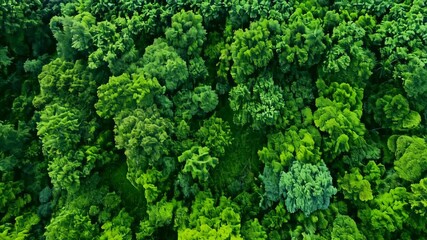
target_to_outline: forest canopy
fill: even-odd
[[[320,0],[72,0],[52,1],[30,0],[2,0],[0,7],[0,239],[118,239],[225,239],[302,239],[306,240],[347,239],[367,240],[398,239],[427,239],[427,3],[422,0],[346,0],[336,1]]]

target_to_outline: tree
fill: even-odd
[[[417,137],[412,137],[403,135],[401,136],[394,136],[390,137],[387,144],[390,150],[395,154],[396,160],[394,163],[395,168],[400,178],[401,178],[407,181],[413,182],[417,181],[422,178],[423,174],[427,171],[426,162],[427,164],[427,152],[426,154],[427,145],[424,139]]]
[[[279,188],[280,176],[280,172],[275,170],[270,164],[266,164],[264,167],[263,173],[259,177],[262,182],[264,190],[264,192],[262,196],[261,195],[260,207],[267,208],[271,207],[274,203],[278,202],[281,198],[281,192]]]
[[[168,201],[164,198],[161,199],[161,200],[154,205],[154,204],[147,209],[148,217],[149,217],[148,221],[149,221],[151,226],[155,228],[157,228],[170,225],[172,223],[173,217],[173,213],[176,206],[177,205],[175,201],[170,202]]]
[[[12,226],[12,224],[0,225],[0,238],[7,240],[22,240],[26,239],[32,235],[31,230],[34,226],[38,224],[40,220],[38,216],[36,214],[32,213],[28,213],[23,215],[22,215],[15,218],[15,222]]]
[[[155,95],[163,94],[165,89],[161,87],[156,78],[150,79],[144,76],[144,74],[141,70],[131,74],[125,73],[116,77],[112,76],[107,84],[101,85],[98,89],[98,101],[95,105],[98,115],[105,118],[112,118],[118,116],[120,112],[127,109],[143,108],[150,107],[154,102]]]
[[[186,63],[178,54],[175,49],[167,44],[165,40],[161,39],[156,39],[153,44],[147,47],[143,56],[142,60],[143,70],[148,76],[152,78],[156,78],[162,86],[165,86],[167,91],[173,91],[179,88],[181,85],[185,83],[189,76],[187,67]]]
[[[279,204],[273,209],[272,209],[264,215],[262,222],[262,226],[267,230],[267,236],[271,239],[282,239],[287,237],[290,229],[289,222],[291,218],[290,214],[286,209],[284,205],[285,204]]]
[[[189,78],[193,80],[193,83],[196,82],[204,80],[209,75],[208,70],[206,66],[205,61],[202,57],[196,57],[188,61],[188,66]]]
[[[236,83],[245,83],[247,78],[257,70],[261,70],[268,66],[274,55],[273,46],[274,48],[273,38],[275,33],[280,31],[280,26],[277,21],[269,20],[264,20],[253,22],[248,29],[244,31],[240,29],[234,32],[234,41],[231,45],[231,51],[233,63],[231,70],[231,74]]]
[[[243,125],[249,124],[253,129],[261,129],[267,126],[279,125],[283,124],[284,119],[282,118],[283,112],[285,109],[285,103],[282,89],[278,86],[274,84],[273,78],[270,76],[264,76],[254,79],[250,79],[254,84],[252,89],[251,84],[239,84],[231,90],[229,95],[230,107],[235,113],[233,117],[234,124]]]
[[[191,211],[185,221],[187,224],[178,226],[178,239],[212,239],[210,238],[219,239],[242,239],[240,235],[240,227],[241,229],[239,210],[237,206],[232,201],[222,195],[217,204],[208,192],[201,192],[197,194],[192,206]]]
[[[175,118],[180,119],[186,120],[190,120],[193,116],[197,115],[202,116],[207,113],[213,111],[216,107],[218,103],[218,97],[216,93],[210,86],[205,85],[201,85],[196,87],[193,91],[185,90],[180,91],[174,96],[173,100],[175,107]]]
[[[3,180],[0,183],[0,191],[1,195],[0,200],[0,212],[2,216],[0,220],[3,224],[15,218],[20,216],[23,211],[24,207],[30,203],[31,203],[31,195],[24,192],[24,186],[22,181],[13,181],[8,174],[1,173]]]
[[[56,196],[55,211],[50,220],[46,225],[46,230],[44,233],[45,239],[64,239],[71,238],[92,239],[100,237],[104,238],[105,234],[124,234],[121,236],[126,236],[127,228],[132,224],[132,220],[122,208],[121,199],[115,192],[110,192],[107,186],[100,184],[100,178],[96,173],[82,181],[81,187],[71,194],[65,194],[60,197]]]
[[[12,63],[11,58],[7,56],[8,48],[6,47],[1,47],[0,50],[0,65],[3,69],[4,68],[11,64]]]
[[[109,21],[98,21],[93,28],[92,33],[95,50],[90,53],[88,57],[88,69],[96,69],[107,66],[114,76],[120,75],[128,69],[130,64],[136,62],[138,58],[138,51],[135,46],[135,43],[132,37],[131,29],[128,29],[130,22],[125,19],[126,18],[118,17]]]
[[[183,59],[191,59],[195,57],[200,55],[202,48],[204,42],[206,38],[206,31],[203,27],[202,23],[203,19],[201,15],[195,14],[191,11],[187,11],[181,10],[182,11],[172,16],[171,23],[171,27],[167,28],[165,32],[166,39],[169,45],[175,48]]]
[[[193,98],[192,97],[193,93],[191,91],[185,90],[181,90],[174,95],[173,100],[173,104],[175,108],[174,114],[176,119],[187,121],[193,118],[193,116],[197,115],[199,109],[198,106],[198,102],[193,102]],[[197,100],[198,96],[194,99]]]
[[[406,98],[400,94],[394,96],[390,95],[386,95],[380,98],[378,98],[375,104],[376,110],[374,113],[374,117],[377,123],[384,127],[390,128],[393,130],[407,130],[414,129],[418,128],[421,122],[421,117],[419,113],[415,111],[411,110],[408,102]]]
[[[168,154],[170,146],[172,142],[170,137],[173,125],[169,119],[161,117],[160,113],[155,104],[146,109],[136,109],[132,112],[124,114],[116,118],[115,134],[116,146],[120,149],[124,149],[127,157],[128,171],[128,178],[135,186],[135,181],[138,177],[138,171],[142,170],[142,171],[146,170],[148,166],[161,167],[163,163],[162,157]]]
[[[346,83],[333,83],[327,86],[323,80],[318,80],[316,84],[318,87],[320,96],[316,100],[316,105],[317,109],[314,113],[314,120],[315,126],[319,128],[320,131],[325,132],[330,136],[324,140],[324,150],[330,154],[329,158],[333,159],[342,153],[350,152],[350,145],[352,148],[364,146],[365,142],[363,138],[366,130],[364,125],[361,121],[362,113],[362,102],[363,92],[361,88],[353,87]]]
[[[202,85],[195,87],[193,92],[192,99],[193,103],[197,104],[198,107],[205,113],[207,113],[213,110],[214,110],[218,103],[218,97],[215,91],[209,86],[203,85]]]
[[[350,83],[358,87],[364,87],[367,81],[372,74],[375,62],[374,54],[363,46],[364,44],[363,39],[366,35],[366,31],[355,23],[351,21],[340,20],[342,21],[334,28],[331,38],[332,43],[326,53],[326,58],[319,69],[321,70],[319,74],[321,78],[326,79],[332,82],[343,82]]]
[[[365,240],[366,238],[359,230],[354,220],[350,217],[346,215],[340,215],[333,221],[332,238],[334,240],[342,239],[349,240]]]
[[[368,238],[376,236],[383,238],[399,230],[401,230],[408,219],[409,215],[408,208],[409,207],[408,200],[409,195],[405,188],[401,187],[397,187],[389,191],[378,196],[374,199],[372,208],[361,210],[358,214],[359,217],[368,228],[364,233]]]
[[[269,1],[261,0],[252,1],[242,0],[232,0],[228,3],[229,5],[228,12],[233,28],[237,29],[245,27],[251,22],[255,21],[261,18],[267,18],[268,14],[271,9],[273,4]]]
[[[88,175],[96,163],[86,158],[85,153],[78,149],[82,140],[83,131],[81,123],[83,121],[81,112],[75,108],[68,105],[62,106],[56,103],[49,105],[41,112],[40,121],[37,126],[38,131],[37,133],[40,137],[42,141],[43,153],[49,161],[49,175],[54,186],[61,189],[72,189],[80,184],[80,178]]]
[[[133,219],[126,211],[122,210],[121,210],[118,215],[114,217],[111,221],[107,221],[109,222],[103,224],[101,228],[103,229],[100,236],[100,240],[108,240],[112,239],[117,240],[131,240],[132,238],[132,234],[131,225],[133,221]]]
[[[265,230],[264,228],[259,222],[257,218],[254,219],[249,221],[246,221],[244,225],[242,227],[242,236],[245,238],[243,239],[254,240],[263,240],[267,239],[267,235]]]
[[[48,240],[52,239],[68,238],[93,239],[98,233],[95,225],[91,221],[88,215],[82,211],[77,209],[70,210],[61,211],[58,215],[54,217],[46,228],[46,231],[44,235]]]
[[[332,178],[328,169],[324,163],[318,165],[304,164],[299,161],[295,161],[288,172],[282,172],[280,179],[279,186],[281,193],[285,199],[285,204],[288,211],[292,213],[297,212],[295,211],[300,210],[308,217],[313,212],[319,209],[326,209],[329,205],[331,197],[337,193],[337,189],[332,186]]]
[[[227,121],[225,121],[221,118],[217,117],[214,115],[208,119],[203,121],[203,124],[195,134],[196,138],[201,145],[207,147],[211,150],[213,155],[219,157],[225,155],[225,150],[231,143],[232,139],[231,135],[230,126]]]
[[[323,28],[321,23],[321,19],[314,17],[312,12],[303,13],[302,8],[297,8],[294,13],[290,16],[287,23],[282,25],[282,35],[279,36],[276,44],[277,52],[279,56],[280,70],[286,73],[295,69],[296,65],[299,68],[307,69],[320,62],[326,49],[326,43],[328,39],[323,32]]]
[[[37,109],[41,109],[48,104],[55,102],[67,103],[76,106],[81,106],[81,109],[90,109],[92,104],[95,103],[96,99],[95,95],[97,86],[96,86],[99,76],[88,71],[87,70],[86,62],[79,60],[75,62],[70,62],[57,58],[43,66],[43,70],[38,77],[40,84],[40,94],[34,98],[33,103]]]
[[[358,168],[352,168],[350,173],[345,172],[345,175],[337,180],[339,188],[339,190],[343,192],[346,199],[350,199],[356,201],[358,200],[363,201],[368,201],[373,199],[373,193],[372,195],[371,185],[368,180],[364,179],[364,176],[362,176]]]
[[[209,174],[209,169],[214,168],[218,163],[218,159],[214,157],[211,157],[209,153],[210,149],[207,147],[193,146],[192,148],[182,153],[178,158],[178,162],[185,162],[185,165],[182,171],[184,173],[191,173],[192,178],[195,179],[197,178],[201,183],[207,181]]]
[[[75,60],[80,52],[85,52],[86,56],[93,43],[92,36],[93,29],[96,24],[96,18],[87,12],[83,12],[74,16],[54,16],[51,20],[50,25],[53,35],[57,41],[57,51],[62,58],[68,60]]]
[[[411,207],[411,208],[414,212],[422,217],[423,217],[427,214],[426,213],[425,209],[427,208],[427,178],[422,178],[419,183],[415,184],[411,184],[411,189],[413,194],[410,196],[410,200],[409,200]]]

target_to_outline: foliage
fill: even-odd
[[[285,199],[285,204],[288,211],[292,213],[297,212],[295,211],[300,210],[308,217],[313,212],[319,209],[326,209],[329,205],[331,197],[337,193],[337,189],[332,186],[332,178],[328,169],[324,163],[319,164],[321,165],[304,164],[296,160],[291,166],[289,172],[282,172],[280,179],[279,186],[281,193]]]
[[[209,175],[209,169],[214,168],[218,163],[218,159],[209,155],[209,148],[207,147],[193,146],[192,148],[182,153],[178,158],[178,162],[185,162],[185,165],[182,171],[184,173],[191,173],[192,179],[199,179],[199,181],[203,182],[207,180]]]
[[[108,222],[104,224],[101,228],[104,230],[101,234],[100,238],[101,240],[108,239],[121,239],[123,240],[132,239],[132,235],[131,226],[133,220],[131,216],[123,210],[121,210],[118,215],[113,218],[111,222]]]
[[[92,175],[76,192],[65,197],[59,202],[54,215],[46,227],[46,231],[44,235],[46,239],[69,238],[67,237],[86,239],[92,239],[100,234],[102,239],[106,235],[119,235],[126,236],[127,229],[131,225],[132,219],[120,206],[121,199],[116,193],[108,191],[108,187],[99,185],[99,179],[96,175]]]
[[[51,19],[50,25],[53,35],[58,42],[57,49],[58,54],[64,59],[69,60],[74,60],[79,53],[87,50],[91,47],[92,43],[92,29],[96,22],[96,18],[89,13],[85,12],[72,17],[68,16],[60,17],[56,16]]]
[[[363,137],[365,133],[365,125],[361,122],[362,110],[362,106],[361,102],[362,96],[362,91],[358,88],[354,88],[345,82],[340,84],[335,82],[328,87],[323,80],[318,80],[317,85],[319,89],[320,95],[316,100],[316,104],[317,110],[315,111],[313,116],[315,125],[319,128],[320,131],[325,132],[330,136],[324,140],[324,148],[331,154],[331,158],[334,158],[340,154],[350,151],[350,146],[359,146],[365,144]]]
[[[425,1],[355,0],[326,1],[300,0],[275,1],[265,0],[54,0],[4,0],[0,5],[0,239],[343,239],[424,239],[427,234],[426,208],[427,137],[427,66],[427,6]]]
[[[206,37],[206,31],[202,24],[202,15],[196,14],[190,11],[186,12],[182,11],[172,16],[171,23],[171,27],[166,29],[165,34],[167,40],[169,45],[175,48],[179,52],[180,56],[186,59],[194,57],[199,55],[201,51],[201,48]]]
[[[76,209],[69,211],[62,211],[59,215],[54,218],[46,229],[45,235],[46,239],[54,239],[70,237],[74,238],[87,239],[93,239],[96,234],[96,230],[95,225],[91,223],[91,218],[83,212]]]
[[[263,21],[253,22],[246,31],[239,30],[234,33],[234,41],[231,46],[231,50],[232,58],[234,63],[231,68],[231,74],[236,83],[244,83],[246,77],[254,73],[257,69],[261,69],[267,66],[270,61],[273,57],[273,44],[271,35],[278,31],[280,26],[277,21],[261,20]]]
[[[385,236],[386,233],[392,233],[403,228],[404,224],[408,220],[409,214],[407,209],[409,205],[407,201],[408,193],[404,187],[398,187],[376,197],[373,201],[373,208],[360,211],[359,216],[365,224],[369,224],[369,226],[373,232],[365,235],[368,236]]]
[[[264,194],[263,194],[261,199],[260,206],[269,207],[271,207],[274,203],[279,201],[281,197],[281,193],[279,188],[280,176],[280,172],[275,172],[273,167],[268,164],[266,164],[264,168],[263,173],[259,177],[262,182],[264,189]]]
[[[264,77],[260,77],[256,79],[248,79],[251,81],[255,82],[253,88],[248,88],[248,86],[244,84],[239,84],[230,91],[230,96],[229,100],[231,109],[235,112],[233,119],[235,124],[242,125],[250,124],[253,129],[260,129],[266,126],[279,125],[281,124],[283,120],[281,116],[285,108],[285,103],[282,89],[276,85],[271,77],[266,76]]]
[[[242,239],[240,235],[240,216],[238,212],[238,207],[225,197],[221,197],[218,203],[205,192],[200,192],[196,197],[189,215],[186,219],[185,225],[178,226],[178,239],[208,239],[212,238],[217,239]]]
[[[400,178],[409,181],[414,182],[419,180],[427,170],[425,166],[426,166],[427,157],[426,150],[427,145],[424,139],[417,137],[412,137],[404,135],[400,136],[393,136],[389,138],[388,143],[389,149],[395,154],[396,158],[395,164],[395,168]]]
[[[112,21],[98,21],[95,28],[93,30],[92,37],[96,49],[88,55],[88,67],[91,69],[98,69],[107,66],[113,75],[120,75],[128,68],[131,63],[137,60],[138,52],[135,47],[135,43],[132,37],[131,29],[128,27],[129,22],[125,18],[119,17]]]
[[[319,63],[321,56],[327,48],[326,43],[328,39],[325,36],[321,22],[321,19],[313,17],[312,12],[304,13],[301,8],[297,8],[293,14],[289,18],[287,23],[282,24],[282,36],[279,37],[276,47],[279,55],[279,62],[281,67],[281,71],[287,73],[296,66],[301,68],[308,69],[314,65]]]
[[[372,74],[375,63],[374,54],[363,46],[364,45],[363,38],[365,37],[366,31],[361,26],[351,21],[341,21],[338,26],[335,27],[331,36],[332,45],[328,50],[326,54],[326,58],[322,65],[320,76],[331,81],[351,83],[359,87],[364,87],[368,79]]]
[[[28,214],[20,216],[19,216],[15,218],[15,223],[13,226],[12,224],[8,225],[1,225],[0,228],[0,236],[2,239],[9,240],[22,240],[26,239],[31,236],[31,228],[35,225],[40,221],[39,217],[35,214]]]
[[[154,96],[158,94],[162,94],[164,90],[155,78],[151,79],[147,79],[142,72],[134,73],[130,75],[126,73],[116,77],[112,76],[107,84],[101,85],[98,89],[98,97],[99,99],[95,106],[97,110],[98,115],[105,118],[111,118],[117,116],[124,109],[142,108],[151,106],[154,102]]]
[[[345,239],[364,240],[366,239],[364,235],[359,231],[355,222],[352,218],[346,215],[340,215],[334,220],[333,224],[332,237],[331,239]]]
[[[53,104],[46,107],[41,114],[41,121],[38,125],[38,134],[42,139],[44,155],[50,160],[49,165],[49,174],[55,187],[66,189],[72,186],[78,186],[80,183],[80,177],[89,175],[91,169],[95,166],[95,162],[88,158],[84,152],[78,148],[80,142],[82,137],[81,133],[82,131],[80,123],[81,112],[75,108],[67,105],[61,106],[57,104]]]
[[[345,175],[337,180],[339,188],[339,190],[342,190],[346,199],[351,199],[355,201],[359,200],[362,201],[368,201],[373,199],[373,197],[370,183],[360,173],[358,168],[352,168],[350,173],[345,173]]]
[[[128,169],[129,170],[128,175],[129,180],[135,185],[138,170],[146,170],[148,165],[153,166],[161,166],[162,164],[161,158],[169,152],[168,146],[171,142],[170,135],[172,128],[172,123],[167,119],[162,118],[157,108],[154,105],[144,110],[140,109],[135,110],[127,116],[126,115],[116,119],[117,124],[115,128],[116,137],[115,138],[118,148],[125,149],[125,153],[127,157]]]
[[[254,219],[246,222],[245,223],[242,227],[242,234],[244,238],[244,239],[255,240],[263,240],[267,239],[267,235],[266,232],[263,227],[259,222],[257,218]]]
[[[419,125],[421,121],[421,117],[419,113],[410,109],[409,103],[405,97],[399,94],[394,96],[386,95],[381,98],[377,99],[376,104],[376,110],[377,110],[374,114],[375,119],[381,126],[389,128],[393,130],[401,130],[416,129]]]
[[[156,78],[162,86],[165,86],[168,91],[172,91],[180,87],[187,80],[188,76],[188,71],[186,63],[178,54],[175,49],[167,44],[165,40],[161,39],[156,39],[153,44],[147,47],[143,56],[142,61],[143,66],[143,70],[149,77]]]
[[[40,84],[40,95],[36,96],[33,101],[34,106],[40,109],[46,105],[55,101],[66,102],[73,105],[83,105],[81,101],[88,103],[93,103],[95,98],[94,94],[96,91],[96,82],[89,80],[90,79],[96,78],[96,76],[86,71],[86,63],[83,61],[69,62],[58,58],[43,66],[43,70],[38,77]],[[82,109],[87,109],[89,106],[83,106]]]
[[[427,206],[427,178],[422,178],[419,183],[411,185],[411,189],[414,194],[412,195],[411,196],[410,202],[411,208],[415,213],[420,215],[420,216],[424,217],[426,213],[425,210]]]
[[[201,144],[208,147],[212,152],[213,156],[223,156],[225,153],[225,148],[231,144],[232,137],[231,136],[230,127],[228,123],[222,119],[214,116],[213,116],[203,122],[203,124],[196,133],[196,137]]]

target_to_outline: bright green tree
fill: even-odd
[[[209,174],[209,170],[215,167],[218,163],[218,159],[214,157],[211,157],[209,153],[210,149],[207,147],[193,146],[192,148],[182,153],[178,158],[178,162],[185,162],[185,166],[181,172],[191,174],[192,178],[195,179],[197,178],[200,182],[205,182],[208,178]]]
[[[280,26],[277,21],[269,20],[264,20],[252,22],[248,30],[243,31],[241,28],[234,33],[234,41],[231,45],[231,51],[233,63],[231,70],[231,74],[236,83],[243,83],[247,81],[247,78],[257,71],[267,67],[274,55],[274,44],[272,39],[275,33],[280,31]]]
[[[117,124],[115,128],[115,134],[116,146],[120,149],[124,149],[127,157],[128,171],[128,178],[134,185],[140,170],[144,171],[149,166],[159,167],[163,166],[162,157],[168,154],[170,146],[172,142],[170,137],[173,125],[169,119],[161,117],[160,113],[155,105],[153,105],[146,109],[137,109],[127,115],[122,116],[116,119]]]
[[[384,127],[389,128],[393,130],[405,130],[414,129],[418,128],[421,122],[421,117],[419,113],[410,109],[409,103],[405,97],[400,94],[394,96],[390,95],[386,95],[380,98],[378,98],[375,104],[376,110],[374,113],[374,117],[377,123]]]
[[[202,24],[203,19],[201,15],[195,14],[191,11],[187,11],[181,10],[181,12],[176,13],[171,20],[171,27],[166,29],[165,33],[166,39],[169,45],[173,47],[177,50],[181,57],[185,59],[190,59],[196,56],[200,55],[202,48],[204,42],[206,38],[206,31]]]
[[[241,224],[240,219],[239,210],[235,203],[223,196],[221,196],[217,204],[214,198],[213,199],[209,193],[204,192],[200,192],[196,197],[192,205],[189,216],[187,215],[184,225],[178,225],[178,239],[184,240],[185,239],[242,239],[240,233]]]
[[[373,199],[373,196],[370,182],[364,178],[361,174],[358,168],[352,168],[350,173],[345,172],[345,175],[337,180],[339,188],[338,190],[342,191],[344,194],[344,198],[353,200],[354,201],[360,200],[361,201],[368,201]]]
[[[98,101],[95,106],[97,110],[98,115],[105,118],[112,118],[118,116],[121,111],[126,109],[145,108],[151,106],[154,102],[155,96],[164,93],[164,87],[161,87],[156,78],[148,79],[141,70],[136,73],[131,74],[125,73],[117,77],[111,76],[107,84],[101,85],[98,89]]]
[[[333,225],[333,227],[331,236],[333,240],[342,240],[340,239],[349,240],[365,240],[366,238],[359,230],[357,227],[356,222],[350,217],[346,215],[340,215],[334,220]]]
[[[187,67],[186,63],[178,54],[175,49],[167,44],[165,40],[161,39],[156,39],[153,44],[147,47],[143,56],[142,60],[143,70],[149,77],[156,78],[162,86],[165,86],[168,91],[173,91],[180,87],[181,85],[185,83],[189,76]]]
[[[388,146],[391,151],[395,153],[396,160],[394,163],[395,168],[400,178],[411,182],[415,182],[422,178],[427,170],[426,161],[427,163],[427,145],[424,139],[417,137],[412,137],[403,135],[401,136],[393,136],[389,138],[388,142]]]
[[[203,124],[195,134],[196,138],[202,146],[206,146],[211,150],[213,155],[219,157],[225,155],[225,150],[231,143],[232,139],[231,135],[230,126],[227,121],[225,121],[221,118],[217,117],[214,115],[208,119],[203,121]]]

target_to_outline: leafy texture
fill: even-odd
[[[292,213],[297,212],[295,211],[300,210],[308,217],[313,212],[319,209],[326,209],[329,205],[331,196],[336,195],[337,189],[332,186],[332,178],[328,169],[323,163],[319,165],[305,164],[297,161],[292,164],[289,172],[282,172],[280,179],[279,188],[285,199],[285,204],[288,211]]]
[[[186,59],[200,54],[203,43],[206,37],[206,32],[202,24],[202,16],[194,13],[190,11],[186,12],[182,11],[172,16],[172,22],[170,28],[166,29],[165,34],[168,43],[179,51],[180,55]]]
[[[98,115],[105,118],[111,118],[117,116],[121,111],[125,109],[142,108],[151,106],[154,102],[154,96],[163,93],[164,89],[160,85],[156,79],[147,79],[142,72],[141,72],[130,75],[126,73],[116,77],[111,77],[108,83],[100,86],[98,89],[98,97],[99,99],[95,106],[97,110]]]
[[[362,108],[361,104],[362,92],[359,88],[354,88],[345,83],[332,83],[328,88],[323,80],[318,80],[317,84],[320,91],[320,96],[316,100],[316,105],[317,109],[314,113],[314,123],[321,131],[326,133],[330,136],[324,140],[325,146],[325,150],[331,153],[331,157],[333,158],[342,153],[350,151],[350,146],[364,145],[363,136],[365,132],[365,125],[361,122]]]
[[[319,240],[332,239],[403,239],[425,239],[427,235],[426,203],[427,137],[427,3],[423,0],[342,0],[338,1],[290,0],[277,1],[265,0],[2,0],[0,7],[0,239],[270,239],[274,240],[289,239]]]
[[[196,197],[195,201],[192,206],[191,212],[186,220],[187,224],[178,228],[178,239],[208,239],[212,238],[217,239],[242,239],[240,235],[240,214],[239,216],[237,206],[228,199],[222,196],[217,204],[206,192],[201,192]]]
[[[231,135],[230,127],[228,123],[222,119],[214,116],[213,116],[208,119],[204,121],[202,126],[200,128],[196,133],[196,137],[201,144],[208,147],[212,152],[216,156],[223,156],[225,153],[225,148],[229,146],[231,143],[232,138]]]
[[[331,239],[338,239],[359,240],[364,240],[366,239],[364,235],[360,232],[354,220],[348,216],[344,215],[340,215],[335,219],[333,223],[333,227]]]
[[[281,116],[285,106],[283,96],[283,92],[279,86],[275,85],[273,79],[270,77],[261,77],[257,79],[250,79],[256,83],[251,89],[246,86],[248,85],[240,84],[233,88],[230,93],[230,106],[233,111],[235,111],[234,120],[235,123],[241,125],[251,124],[254,129],[258,129],[263,127],[277,124],[281,124],[282,120]]]
[[[187,66],[185,62],[178,54],[173,47],[169,46],[164,40],[160,39],[156,39],[153,44],[147,47],[144,54],[143,59],[142,57],[143,70],[148,76],[156,78],[162,86],[165,86],[167,90],[172,91],[176,89],[182,85],[186,81],[188,77],[188,71]]]
[[[399,94],[394,96],[386,95],[376,101],[376,108],[377,110],[374,116],[376,121],[382,126],[390,128],[394,130],[402,130],[413,129],[418,127],[421,121],[421,117],[418,112],[411,110],[408,102],[406,98]]]
[[[193,179],[198,179],[201,181],[207,181],[209,174],[208,170],[215,167],[218,163],[218,159],[210,156],[209,153],[209,148],[205,147],[194,146],[189,150],[183,152],[181,156],[177,157],[179,162],[185,162],[185,165],[182,171],[184,173],[190,173]]]
[[[117,146],[122,149],[125,149],[125,153],[128,159],[128,178],[134,185],[137,177],[138,179],[138,171],[147,169],[148,166],[162,166],[161,158],[168,153],[168,145],[171,141],[169,136],[172,126],[171,122],[161,117],[159,112],[155,106],[153,106],[145,110],[137,109],[132,113],[119,120],[115,129]]]
[[[424,217],[426,213],[425,209],[427,208],[427,178],[422,178],[419,183],[411,185],[411,189],[414,194],[412,195],[410,200],[411,208],[414,212]]]
[[[234,35],[234,41],[231,47],[232,58],[234,63],[231,68],[231,74],[237,83],[244,83],[246,77],[251,75],[257,70],[267,66],[270,61],[273,57],[273,47],[272,36],[275,32],[280,30],[280,27],[277,21],[261,20],[263,21],[253,22],[247,30],[238,30]]]
[[[353,168],[350,173],[345,173],[344,177],[338,179],[339,190],[343,190],[345,198],[355,200],[368,201],[373,199],[373,196],[370,183],[362,176],[357,168]]]
[[[423,175],[426,171],[427,154],[426,150],[427,146],[425,140],[421,138],[415,137],[411,137],[403,135],[403,136],[389,138],[389,142],[388,142],[390,150],[395,153],[396,159],[395,163],[395,168],[398,174],[402,179],[413,182],[418,181]]]

